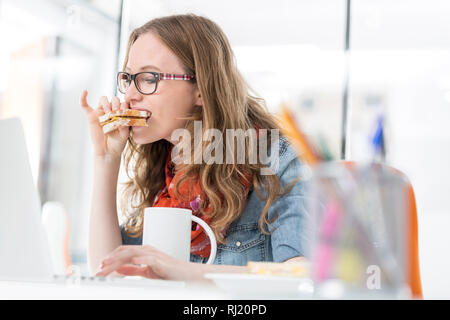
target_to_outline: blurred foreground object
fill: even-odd
[[[69,243],[70,239],[70,224],[68,215],[62,203],[49,201],[44,204],[42,210],[42,220],[47,236],[50,249],[51,257],[55,273],[58,275],[70,275],[72,272]]]
[[[318,164],[314,169],[312,178],[309,185],[308,210],[311,214],[312,250],[312,266],[311,274],[318,292],[328,298],[378,296],[422,298],[418,256],[418,234],[416,206],[413,189],[407,177],[399,171],[383,164],[371,162],[358,164],[353,162],[341,161]]]

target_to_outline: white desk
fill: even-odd
[[[160,299],[163,300],[216,300],[229,299],[233,298],[213,285],[197,283],[188,283],[183,287],[173,287],[151,286],[146,287],[138,286],[126,286],[122,285],[118,286],[109,285],[58,283],[40,283],[26,282],[0,281],[0,299],[34,299],[81,300],[79,299],[94,300],[98,299],[107,300],[115,299],[124,300]]]
[[[21,282],[0,280],[0,300],[31,300],[35,299],[44,300],[231,300],[235,299],[258,300],[262,299],[266,300],[293,299],[354,299],[410,299],[410,296],[405,292],[390,293],[379,291],[354,293],[352,294],[346,293],[333,296],[329,296],[316,295],[308,290],[299,290],[295,295],[292,292],[284,294],[280,291],[276,292],[258,292],[257,288],[241,293],[230,293],[234,291],[224,291],[212,283],[198,282],[185,282],[184,285],[166,286],[158,284],[150,286],[134,286],[121,284],[115,285],[106,284],[72,283],[68,282],[54,283]]]

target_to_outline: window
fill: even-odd
[[[79,98],[83,89],[89,90],[89,101],[95,106],[100,96],[113,94],[115,89],[115,75],[117,60],[117,48],[119,17],[119,1],[60,1],[38,0],[29,1],[3,0],[0,4],[0,31],[2,42],[0,49],[0,67],[2,76],[0,80],[0,118],[19,117],[24,127],[33,176],[40,193],[42,203],[49,201],[57,201],[63,204],[70,217],[71,223],[71,240],[72,262],[84,261],[87,242],[87,223],[90,201],[91,171],[91,153],[90,139],[86,120],[79,105]]]

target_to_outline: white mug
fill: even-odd
[[[192,210],[188,209],[168,207],[149,207],[144,209],[144,216],[143,245],[150,245],[173,257],[186,261],[190,260],[191,231],[192,221],[196,222],[202,227],[209,237],[211,245],[211,249],[209,258],[206,264],[211,264],[215,259],[217,248],[216,239],[213,232],[206,222],[192,214]]]

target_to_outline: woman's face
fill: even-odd
[[[184,127],[186,120],[178,119],[188,116],[194,107],[202,104],[199,92],[196,85],[189,81],[179,80],[161,80],[158,84],[156,92],[150,95],[144,95],[140,93],[132,82],[125,94],[125,102],[129,103],[131,109],[143,109],[151,111],[152,115],[148,123],[148,127],[132,127],[134,141],[139,144],[146,144],[165,139],[173,143],[175,142],[170,140],[172,132],[176,129]],[[185,74],[182,64],[172,51],[160,40],[154,34],[149,32],[138,37],[138,38],[131,47],[129,53],[128,63],[125,71],[131,74],[145,71],[149,71],[174,74]]]

